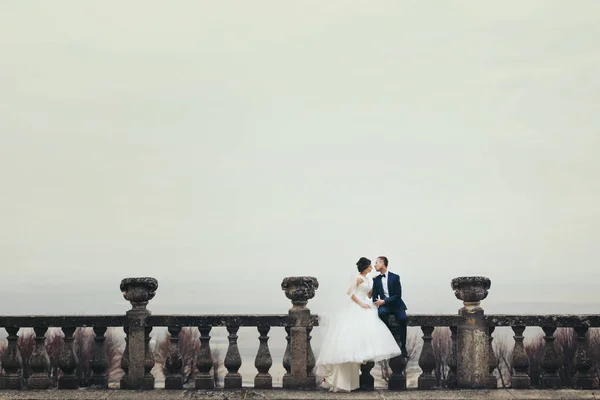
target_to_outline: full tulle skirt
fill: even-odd
[[[391,332],[379,317],[377,313],[377,308],[371,305],[368,309],[361,307],[350,300],[333,316],[326,318],[323,325],[324,332],[319,355],[316,361],[317,374],[323,378],[332,391],[349,391],[358,388],[358,380],[361,363],[365,362],[386,360],[401,354],[401,350]]]

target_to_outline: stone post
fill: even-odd
[[[483,277],[459,277],[452,280],[451,285],[456,297],[463,301],[464,307],[459,310],[458,314],[464,317],[464,322],[458,327],[457,334],[457,382],[459,388],[472,389],[481,389],[489,387],[489,346],[488,329],[485,322],[484,311],[480,306],[480,301],[486,298],[491,285],[490,279]]]
[[[153,299],[159,283],[156,279],[148,277],[142,278],[127,278],[122,280],[120,287],[122,293],[125,299],[131,303],[132,307],[126,314],[128,321],[127,350],[128,348],[128,367],[127,376],[125,380],[125,389],[151,389],[144,384],[146,351],[146,318],[150,315],[150,311],[146,307],[149,301]]]
[[[306,306],[309,300],[315,296],[315,292],[319,285],[317,279],[313,277],[286,277],[280,286],[285,293],[286,297],[292,301],[293,307],[288,311],[292,321],[290,329],[290,373],[285,375],[283,379],[283,389],[316,389],[316,377],[307,373],[308,366],[310,365],[310,360],[313,355],[308,344],[308,329],[311,325],[310,318],[310,311]]]

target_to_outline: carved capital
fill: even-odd
[[[120,288],[124,298],[132,304],[132,310],[141,311],[146,311],[146,306],[150,300],[154,298],[158,286],[158,282],[155,278],[147,277],[143,277],[139,278],[126,278],[121,281]]]
[[[471,277],[457,277],[452,280],[451,285],[457,299],[462,300],[466,309],[469,310],[475,310],[480,309],[479,305],[481,301],[485,299],[491,286],[491,282],[489,278],[480,276],[473,276]]]
[[[306,276],[300,277],[285,277],[281,285],[282,290],[285,292],[286,297],[292,301],[294,308],[303,308],[307,305],[308,301],[314,297],[315,293],[319,286],[317,278]]]

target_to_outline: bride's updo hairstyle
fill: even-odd
[[[361,257],[356,264],[358,269],[359,273],[361,273],[371,265],[371,260],[367,259],[369,258]]]

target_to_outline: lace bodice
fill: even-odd
[[[363,276],[359,275],[356,277],[359,278],[363,281],[360,284],[356,285],[356,280],[350,288],[348,292],[349,296],[355,295],[360,301],[365,301],[368,299],[367,295],[371,289],[371,283],[369,279]]]

